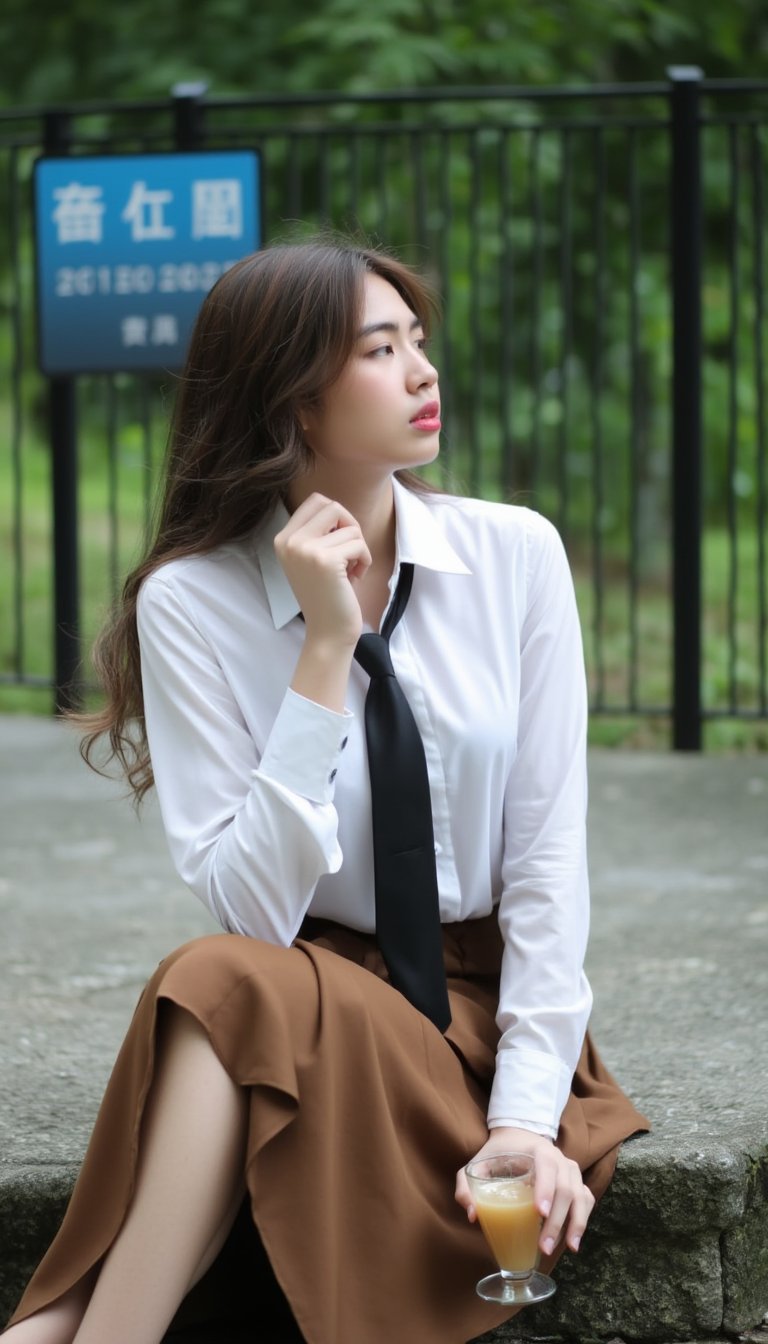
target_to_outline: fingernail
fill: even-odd
[[[546,1217],[549,1215],[551,1207],[551,1202],[548,1200],[543,1200],[540,1205],[540,1210],[543,1216]]]
[[[572,1248],[574,1252],[578,1251],[580,1244],[581,1237],[577,1236],[573,1238],[572,1244]]]
[[[543,1249],[545,1254],[547,1255],[551,1254],[554,1249],[554,1240],[551,1238],[546,1238],[543,1243]]]

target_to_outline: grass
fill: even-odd
[[[114,590],[141,552],[147,513],[147,471],[139,448],[123,450],[109,468],[91,445],[81,464],[78,495],[80,588],[84,647],[89,648],[109,608]],[[53,583],[53,537],[49,454],[38,446],[25,451],[21,500],[21,566],[6,565],[0,576],[0,668],[5,676],[17,674],[20,667],[25,677],[49,679],[52,667]],[[0,712],[49,712],[51,691],[44,687],[0,685]],[[2,519],[2,546],[6,556],[15,553],[12,520],[7,516]],[[15,609],[20,591],[23,612],[22,629],[18,631]],[[2,493],[10,501],[11,489]]]
[[[664,555],[646,567],[634,590],[621,556],[606,557],[601,589],[596,589],[590,555],[575,550],[573,559],[577,598],[582,619],[592,707],[589,741],[599,746],[667,747],[670,740],[669,717],[659,710],[671,700],[671,619],[669,585]],[[754,527],[739,528],[735,546],[724,528],[709,528],[703,547],[704,616],[702,690],[707,713],[719,716],[706,723],[705,743],[708,750],[768,750],[768,718],[733,718],[732,707],[755,716],[765,698],[766,631],[761,627],[758,537]],[[84,444],[79,481],[80,554],[84,647],[89,647],[102,622],[119,579],[135,562],[142,548],[151,482],[141,440],[134,428],[128,425],[111,460],[105,443],[92,439]],[[5,676],[50,679],[52,663],[52,535],[49,454],[39,443],[25,446],[21,492],[21,568],[7,563],[0,574],[0,667]],[[50,713],[53,700],[49,686],[0,685],[0,713]],[[13,483],[10,459],[0,459],[0,491],[8,503],[1,521],[3,554],[14,556]],[[22,630],[15,629],[14,609],[20,595],[23,611]],[[762,577],[762,594],[766,601],[766,575]],[[644,712],[626,713],[628,706]]]
[[[646,575],[632,593],[627,572],[613,568],[599,604],[590,567],[577,557],[574,566],[577,598],[582,621],[592,707],[589,738],[594,745],[614,746],[663,747],[670,743],[670,716],[653,712],[654,707],[669,705],[672,698],[672,616],[669,565],[659,564],[656,574]],[[768,601],[768,576],[763,572],[761,589],[760,566],[765,564],[755,527],[737,527],[735,542],[724,527],[710,527],[705,533],[702,550],[702,700],[707,718],[703,733],[705,749],[727,751],[768,750],[767,682],[768,640],[763,607]],[[632,716],[610,711],[616,704],[633,705],[642,712]]]

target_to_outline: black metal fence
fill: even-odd
[[[555,520],[571,553],[583,621],[593,714],[669,719],[676,747],[697,748],[707,718],[768,718],[768,576],[766,563],[765,190],[768,84],[703,80],[699,71],[681,68],[659,83],[579,89],[460,89],[352,96],[207,98],[201,88],[183,87],[167,101],[0,112],[0,192],[5,197],[0,236],[0,481],[5,562],[0,577],[0,680],[8,686],[52,688],[60,706],[76,691],[76,667],[149,524],[153,486],[163,446],[174,377],[107,376],[44,380],[35,365],[31,171],[38,154],[257,146],[263,157],[267,237],[330,225],[381,240],[434,275],[444,300],[436,347],[447,426],[440,470],[452,489],[530,504]]]

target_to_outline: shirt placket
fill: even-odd
[[[444,922],[457,921],[461,916],[460,888],[451,833],[449,802],[443,757],[430,713],[424,687],[406,625],[407,612],[391,636],[390,651],[396,675],[411,708],[423,742],[431,796],[437,876],[441,917]]]

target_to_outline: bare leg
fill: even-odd
[[[137,1344],[158,1344],[184,1295],[212,1263],[226,1239],[243,1197],[243,1171],[247,1097],[224,1070],[200,1025],[184,1011],[166,1003],[160,1040],[158,1064],[144,1119],[135,1193],[122,1227],[105,1259],[86,1309],[70,1294],[7,1333],[8,1344]],[[72,1327],[72,1315],[81,1315],[79,1326]]]
[[[2,1339],[10,1344],[71,1344],[74,1338],[87,1306],[95,1278],[93,1274],[88,1276],[51,1305],[4,1333]]]

